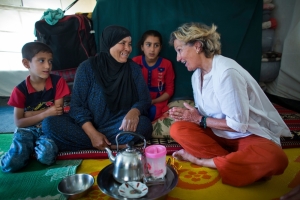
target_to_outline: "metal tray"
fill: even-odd
[[[130,199],[122,196],[118,194],[118,189],[121,184],[114,180],[112,173],[114,166],[112,163],[101,170],[98,175],[97,179],[97,183],[100,190],[105,194],[115,199],[126,200]],[[167,165],[167,172],[165,177],[166,181],[164,184],[154,185],[148,186],[148,193],[144,196],[140,198],[137,199],[141,200],[145,200],[156,199],[166,195],[167,194],[177,185],[178,181],[178,176],[176,172],[171,166]]]

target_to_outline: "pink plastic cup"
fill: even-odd
[[[151,145],[145,148],[145,154],[146,158],[147,166],[148,171],[151,176],[156,179],[159,178],[163,178],[166,174],[166,156],[167,150],[166,152],[166,147],[162,145]]]

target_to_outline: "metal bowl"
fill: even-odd
[[[76,174],[74,175],[68,176],[63,179],[63,181],[62,179],[58,185],[57,190],[62,194],[68,199],[76,199],[82,197],[88,193],[89,189],[93,186],[94,182],[94,177],[88,174]]]

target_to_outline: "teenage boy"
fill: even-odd
[[[12,93],[8,102],[9,105],[14,107],[14,120],[17,127],[14,133],[13,140],[9,150],[1,159],[2,172],[14,172],[26,166],[30,159],[31,155],[35,153],[35,155],[38,161],[44,164],[49,165],[53,164],[56,160],[58,149],[53,140],[49,139],[43,134],[41,124],[42,120],[48,116],[61,115],[63,114],[63,98],[71,93],[65,80],[61,77],[56,75],[50,74],[52,68],[53,52],[47,45],[40,42],[29,42],[24,45],[22,49],[22,62],[25,68],[29,69],[29,76],[13,89]]]

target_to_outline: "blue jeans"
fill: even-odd
[[[51,165],[56,161],[56,157],[58,153],[58,149],[54,141],[46,137],[43,133],[41,127],[31,126],[24,128],[17,128],[14,134],[12,143],[7,153],[2,157],[1,162],[3,172],[14,172],[26,166],[28,163],[32,154],[35,152],[36,159],[40,162],[47,165]]]

